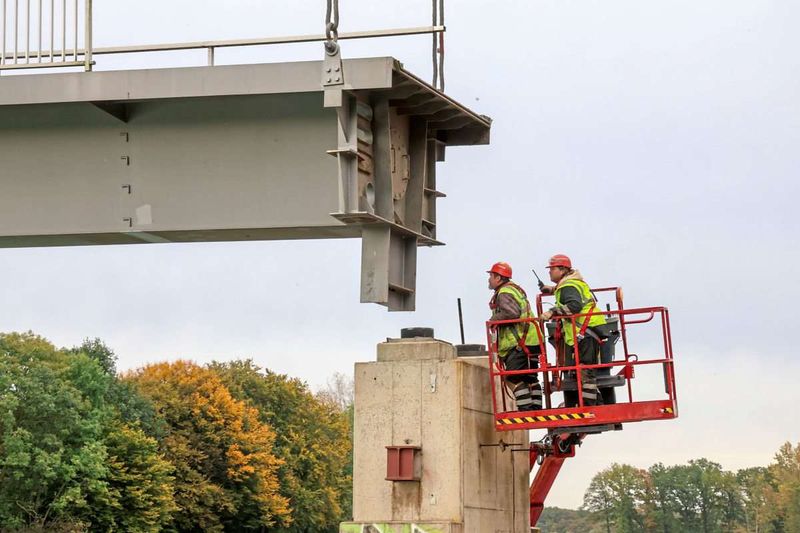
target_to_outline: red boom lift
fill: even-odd
[[[555,347],[556,357],[549,360],[543,328],[539,319],[496,321],[486,322],[495,424],[498,431],[547,429],[547,433],[540,441],[532,442],[529,449],[531,467],[539,465],[530,489],[530,523],[534,527],[543,509],[545,500],[565,460],[575,455],[576,448],[587,435],[623,429],[621,424],[649,420],[673,419],[678,416],[669,315],[666,307],[624,309],[622,289],[618,287],[594,288],[592,293],[614,293],[617,308],[613,311],[608,304],[605,311],[567,316],[576,338],[579,333],[576,324],[595,314],[604,314],[609,325],[606,329],[608,336],[601,346],[601,363],[582,366],[575,352],[573,359],[576,365],[566,365],[562,343],[554,341],[555,322],[546,323],[546,330]],[[539,331],[541,353],[536,370],[505,371],[497,355],[496,332],[500,325],[528,322]],[[505,376],[537,373],[543,388],[544,409],[535,411],[516,411],[507,398]],[[662,369],[664,390],[659,398],[634,400],[633,385],[637,369],[644,371],[648,367]],[[629,351],[629,330],[631,326],[650,323],[651,328],[645,327],[661,354],[647,358]],[[581,395],[580,369],[596,368],[599,391],[603,399],[603,405],[583,406]],[[572,407],[553,406],[553,393],[570,391],[578,404]],[[537,316],[542,314],[543,294],[536,297]],[[627,393],[620,401],[616,397],[616,387],[624,387]],[[622,343],[622,354],[616,358],[616,343]]]

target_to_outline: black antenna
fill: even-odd
[[[463,319],[461,302],[461,298],[457,298],[458,308],[459,324],[460,328],[461,344],[465,344],[464,331]]]

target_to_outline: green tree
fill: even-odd
[[[173,513],[177,510],[173,495],[174,489],[173,466],[159,454],[157,440],[147,436],[141,429],[122,424],[114,427],[107,436],[106,441],[108,452],[108,482],[115,504],[103,514],[104,521],[97,518],[94,522],[96,530],[134,532],[158,532],[171,522]]]
[[[620,533],[626,533],[644,530],[644,517],[642,508],[645,501],[647,482],[647,472],[628,465],[615,464],[594,476],[584,496],[584,509],[604,513],[608,532],[613,524],[614,530]]]
[[[775,517],[775,513],[771,509],[772,505],[770,502],[775,500],[775,489],[768,468],[764,467],[753,467],[737,471],[736,476],[744,509],[742,518],[745,531],[752,531],[762,533],[777,531],[773,526],[772,521]]]
[[[720,492],[721,498],[721,531],[734,531],[743,523],[745,515],[743,496],[741,490],[736,474],[724,470],[721,474]]]
[[[112,376],[116,376],[116,366],[117,358],[114,352],[99,338],[87,339],[80,345],[67,350],[66,353],[75,355],[79,354],[83,354],[94,360],[107,375]]]
[[[160,441],[161,450],[174,467],[175,499],[179,509],[174,516],[174,527],[179,530],[227,531],[260,530],[265,527],[280,527],[292,523],[287,499],[279,494],[277,472],[282,463],[272,452],[275,435],[268,425],[260,423],[256,410],[233,397],[215,372],[186,361],[151,365],[127,375],[126,379],[135,384],[137,390],[151,401],[166,423],[166,434]]]
[[[775,485],[775,493],[773,498],[775,511],[782,522],[784,530],[788,532],[800,531],[800,443],[794,447],[787,441],[779,450],[775,457],[775,463],[769,466],[769,470]]]
[[[787,442],[777,452],[774,463],[768,466],[744,469],[734,473],[723,470],[721,465],[707,459],[695,459],[684,465],[668,466],[658,463],[651,466],[644,478],[643,502],[637,504],[638,483],[632,467],[617,465],[596,474],[584,498],[584,508],[594,511],[595,515],[606,519],[606,530],[627,531],[642,525],[645,531],[674,532],[727,532],[784,533],[800,531],[800,444],[793,446]]]
[[[536,525],[543,531],[549,533],[572,533],[576,532],[587,533],[603,533],[608,531],[607,526],[601,519],[599,514],[583,510],[564,509],[556,507],[545,507]]]
[[[612,524],[612,517],[614,509],[615,499],[610,483],[608,483],[608,477],[607,473],[601,472],[594,476],[584,496],[584,502],[582,508],[593,512],[602,516],[605,524],[605,532],[610,533]]]
[[[281,494],[292,502],[293,522],[289,527],[272,529],[277,532],[296,533],[338,531],[338,523],[349,518],[352,497],[351,434],[352,406],[342,401],[342,395],[316,397],[302,381],[261,369],[249,360],[212,364],[211,368],[220,375],[234,396],[247,401],[258,410],[260,421],[275,429],[277,436],[273,452],[283,460],[279,473]]]
[[[661,462],[649,467],[646,503],[646,521],[650,529],[666,533],[681,531],[680,523],[678,519],[679,509],[675,495],[677,483],[674,467],[666,467]]]
[[[699,514],[701,529],[704,533],[709,533],[717,531],[721,531],[721,527],[724,521],[724,508],[725,480],[721,465],[703,458],[689,461],[688,479],[695,490],[697,497],[697,506]]]
[[[111,378],[106,393],[106,403],[113,406],[122,422],[133,427],[140,427],[148,435],[160,439],[166,434],[165,422],[157,413],[149,399],[139,394],[134,385],[129,381],[119,379],[116,367],[117,357],[113,350],[99,339],[85,339],[81,345],[66,351],[71,354],[83,354],[96,361],[105,374]]]
[[[11,531],[22,528],[53,531],[92,530],[158,531],[168,520],[173,508],[168,464],[156,454],[155,442],[144,435],[140,429],[122,424],[116,407],[108,400],[116,383],[110,357],[97,358],[98,353],[114,355],[97,340],[87,346],[96,353],[85,353],[81,348],[58,350],[44,339],[30,333],[0,335],[0,499],[0,524]]]
[[[97,363],[85,355],[61,352],[44,339],[31,333],[19,334],[0,334],[0,449],[0,522],[10,528],[37,525],[44,527],[50,523],[81,523],[92,514],[91,504],[111,505],[111,497],[106,481],[108,456],[103,440],[104,426],[112,413],[104,404],[103,398],[109,380]]]
[[[672,482],[671,491],[680,520],[680,530],[700,531],[707,533],[721,531],[732,516],[736,516],[735,510],[741,508],[734,491],[730,491],[730,477],[722,470],[721,465],[703,458],[689,461],[689,465],[679,465],[671,468]]]
[[[347,520],[352,518],[352,484],[354,460],[353,450],[355,414],[354,410],[355,390],[353,377],[337,372],[328,380],[326,387],[317,393],[317,397],[323,402],[331,405],[344,416],[346,422],[349,439],[347,446],[348,450],[346,463],[339,479],[348,485],[340,485],[340,491],[339,503],[341,507],[341,520]]]
[[[677,465],[668,468],[670,486],[670,493],[673,501],[674,509],[677,514],[678,522],[678,531],[700,531],[702,528],[698,510],[698,502],[699,494],[692,474],[694,470],[688,465]]]

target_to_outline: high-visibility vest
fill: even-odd
[[[582,308],[579,314],[594,312],[599,312],[596,302],[588,285],[583,280],[571,279],[559,284],[555,292],[556,305],[562,305],[561,296],[563,288],[570,287],[577,289],[581,297],[582,303]],[[562,329],[564,339],[567,345],[574,346],[574,337],[571,319],[562,319]],[[589,321],[587,327],[592,327],[606,324],[606,320],[603,314],[598,314],[587,318]],[[587,317],[575,318],[575,329],[579,334]]]
[[[532,323],[524,323],[502,325],[498,327],[498,354],[502,357],[519,345],[519,339],[521,339],[527,329],[524,344],[528,346],[538,346],[540,342],[537,327]],[[513,282],[509,282],[502,286],[497,292],[497,296],[503,293],[510,294],[519,306],[522,311],[519,319],[525,319],[533,317],[527,298],[523,290]]]

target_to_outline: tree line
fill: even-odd
[[[645,470],[624,464],[615,464],[595,475],[586,491],[582,510],[546,509],[539,524],[545,532],[583,531],[587,533],[671,532],[731,532],[788,533],[800,531],[800,443],[794,447],[788,442],[779,448],[770,466],[746,468],[735,472],[723,470],[721,465],[707,459],[690,460],[688,464],[669,466],[658,463]]]
[[[201,365],[186,361],[153,364],[118,375],[114,353],[99,340],[87,341],[77,348],[58,349],[40,335],[12,333],[0,335],[0,532],[54,531],[58,532],[103,531],[145,532],[166,531],[254,531],[284,533],[333,532],[351,513],[352,446],[352,404],[336,393],[313,394],[304,382],[261,369],[249,360]]]

